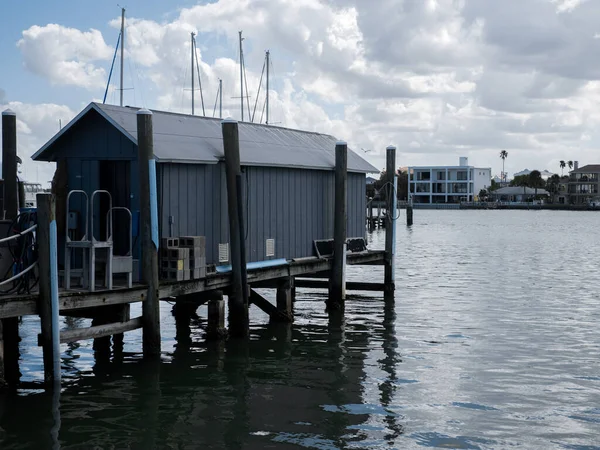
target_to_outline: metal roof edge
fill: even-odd
[[[137,145],[137,139],[135,138],[124,128],[113,119],[108,112],[104,111],[98,103],[94,102],[92,104],[94,109],[113,126],[127,137],[135,145]]]
[[[31,157],[32,160],[37,161],[37,158],[43,153],[60,137],[67,131],[79,120],[92,109],[94,108],[94,103],[92,102],[77,115],[66,125],[62,128],[48,141],[35,153]]]
[[[138,141],[132,137],[127,131],[116,122],[104,111],[100,108],[96,102],[91,102],[64,127],[48,141],[35,153],[31,157],[32,160],[37,161],[40,156],[50,147],[76,123],[84,117],[92,109],[96,111],[106,120],[132,141],[136,146]]]
[[[162,158],[155,156],[157,163],[161,163],[182,164],[218,164],[220,161],[216,159],[210,161],[206,160],[198,160],[184,159]]]

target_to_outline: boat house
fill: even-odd
[[[245,219],[247,261],[254,262],[315,256],[315,240],[333,239],[335,137],[323,134],[249,123],[240,123],[239,127]],[[223,143],[220,119],[157,111],[152,111],[158,200],[159,232],[161,237],[206,236],[206,264],[218,266],[229,264],[227,204]],[[139,212],[136,115],[138,108],[91,103],[32,157],[36,161],[62,162],[66,167],[68,190],[82,190],[91,198],[94,191],[105,190],[112,195],[112,205],[129,208],[133,215],[133,258],[139,258],[138,220]],[[366,174],[379,171],[355,153],[348,150],[348,208],[347,237],[365,237]],[[83,198],[72,197],[68,211],[79,220],[68,218],[69,233],[84,234],[86,209]],[[106,201],[99,201],[92,208],[89,220],[94,223],[94,235],[105,232],[105,218],[109,207]],[[127,246],[126,233],[115,233],[115,248]],[[125,218],[115,215],[113,229],[126,230]]]

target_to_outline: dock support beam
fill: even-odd
[[[4,205],[5,219],[10,220],[15,219],[18,214],[18,194],[17,171],[17,139],[16,114],[12,111],[8,109],[2,112],[2,178],[4,181]],[[5,381],[12,385],[18,383],[20,376],[18,363],[19,359],[19,342],[18,317],[2,319],[2,329],[4,349],[4,357],[2,358],[4,362],[4,373]]]
[[[229,333],[231,337],[243,338],[247,337],[249,333],[248,290],[245,279],[246,262],[244,256],[245,244],[242,229],[242,204],[239,196],[241,173],[239,147],[238,122],[230,119],[222,120],[222,129],[225,160],[227,191],[230,241],[230,251],[232,267],[232,282],[231,289],[228,295],[229,315]]]
[[[344,142],[338,142],[335,149],[336,161],[335,171],[334,236],[333,260],[327,305],[327,310],[340,310],[344,308],[345,294],[346,237],[347,229],[347,144]]]
[[[413,206],[412,201],[410,198],[407,204],[406,213],[407,226],[412,226],[413,224]]]
[[[227,334],[227,330],[225,326],[225,304],[223,298],[223,291],[215,291],[208,303],[208,321],[206,335],[206,340],[218,340],[226,338]]]
[[[394,264],[396,219],[397,215],[397,188],[396,165],[396,147],[392,146],[388,146],[386,150],[386,194],[386,223],[384,277],[384,294],[392,298],[395,290],[395,277]]]
[[[279,313],[277,316],[277,321],[284,322],[293,322],[293,297],[292,293],[293,279],[292,277],[287,277],[279,280],[276,295],[276,299],[277,309]]]
[[[143,317],[143,352],[145,357],[159,357],[161,349],[159,298],[158,257],[158,232],[156,194],[156,180],[155,163],[153,151],[153,134],[152,113],[148,110],[142,109],[137,112],[138,157],[140,185],[139,193],[140,205],[140,217],[142,253],[142,274],[143,282],[148,285],[147,296],[142,305]]]
[[[47,389],[56,386],[60,387],[61,374],[59,316],[59,307],[57,257],[57,232],[55,210],[55,200],[53,194],[37,194],[36,198],[37,206],[37,216],[38,226],[37,231],[39,283],[38,307],[41,325],[41,342],[43,349],[44,379]]]

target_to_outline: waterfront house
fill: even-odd
[[[598,203],[600,188],[600,164],[594,164],[586,165],[580,168],[578,166],[578,162],[575,162],[574,170],[569,173],[568,188],[569,204],[580,205],[594,203]]]
[[[539,171],[540,173],[541,178],[545,181],[546,181],[555,174],[545,169]],[[525,169],[524,170],[513,174],[513,177],[523,176],[526,175],[526,176],[530,175],[533,170]]]
[[[509,202],[524,202],[532,200],[536,194],[536,190],[533,188],[517,186],[510,186],[502,188],[490,192],[490,196],[494,201]],[[537,189],[537,196],[548,196],[549,194],[545,189]]]
[[[488,189],[491,185],[491,168],[479,168],[468,165],[468,157],[459,157],[459,166],[418,166],[408,167],[408,190],[414,204],[452,203],[469,202],[476,200],[479,193],[482,189]]]
[[[324,134],[249,123],[240,123],[239,127],[245,218],[247,260],[253,262],[283,258],[290,259],[314,255],[314,240],[333,239],[335,138]],[[229,263],[227,204],[221,119],[153,111],[154,153],[157,164],[159,231],[161,237],[206,236],[206,263],[216,265]],[[91,103],[33,156],[36,161],[66,161],[69,190],[82,189],[91,197],[94,190],[103,189],[111,192],[114,206],[124,206],[132,210],[135,222],[139,208],[138,183],[136,108]],[[350,149],[348,155],[348,237],[365,237],[366,174],[379,171]],[[94,206],[95,231],[103,232],[107,209],[106,201]],[[76,214],[86,214],[78,198],[69,208]],[[125,229],[124,217],[115,215],[115,230]],[[134,255],[139,255],[139,241],[135,238]],[[83,221],[79,219],[76,232],[82,233]]]

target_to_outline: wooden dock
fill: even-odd
[[[59,308],[61,315],[68,316],[86,309],[143,302],[147,291],[148,286],[141,284],[136,284],[131,288],[116,286],[113,290],[100,290],[93,292],[72,289],[68,291],[61,289],[59,295]],[[251,286],[257,284],[261,287],[270,286],[267,282],[283,278],[294,277],[308,278],[319,273],[319,279],[331,271],[332,259],[318,258],[314,257],[291,261],[287,264],[274,267],[254,269],[248,272],[248,282]],[[215,273],[207,275],[205,279],[174,282],[164,282],[159,285],[159,296],[162,301],[170,301],[174,298],[215,291],[227,290],[231,285],[231,273]],[[21,295],[0,295],[0,319],[32,315],[38,315],[39,291],[31,294]],[[351,253],[347,255],[347,265],[383,265],[385,251],[368,251],[360,253]],[[373,284],[377,285],[377,290],[382,291],[381,284],[364,283],[363,288],[354,290],[372,290]],[[347,287],[352,283],[346,282]]]
[[[30,270],[37,272],[37,292],[0,295],[0,385],[19,385],[19,317],[39,315],[41,324],[38,345],[43,346],[45,387],[52,389],[59,387],[61,375],[60,344],[93,338],[95,351],[110,351],[110,335],[115,345],[123,343],[123,333],[143,328],[143,352],[145,358],[160,358],[161,340],[159,301],[175,302],[174,313],[177,321],[187,321],[201,304],[208,303],[207,339],[246,338],[249,333],[249,306],[254,305],[267,313],[272,321],[293,322],[296,287],[328,289],[325,307],[330,314],[343,314],[347,290],[380,291],[385,302],[393,302],[395,287],[394,263],[396,215],[385,216],[386,242],[384,251],[369,251],[361,237],[358,244],[346,236],[347,200],[347,147],[345,142],[336,143],[334,238],[327,241],[314,241],[316,256],[265,261],[260,264],[246,264],[245,241],[241,184],[237,121],[222,121],[226,162],[229,215],[231,266],[219,266],[197,279],[182,281],[160,280],[158,262],[159,249],[156,187],[154,183],[152,113],[142,109],[138,113],[138,156],[140,175],[140,228],[142,255],[142,283],[126,287],[75,289],[60,288],[57,254],[56,198],[51,194],[37,194],[36,225],[4,240],[21,239],[35,232],[35,254],[38,258],[21,275]],[[16,171],[16,165],[10,155],[16,155],[15,114],[3,114],[3,138],[4,172]],[[346,282],[345,269],[347,265],[381,265],[385,268],[382,282]],[[59,315],[92,318],[91,327],[59,331]],[[395,147],[387,147],[389,199],[395,198]],[[11,212],[9,218],[18,218],[16,196],[5,195],[6,210]],[[276,302],[272,303],[255,290],[276,289]],[[130,305],[134,303],[142,303],[142,316],[130,318]],[[229,316],[226,324],[224,296],[227,296]],[[389,209],[396,210],[395,200]],[[12,179],[4,173],[4,181]],[[5,191],[12,190],[5,182]]]

